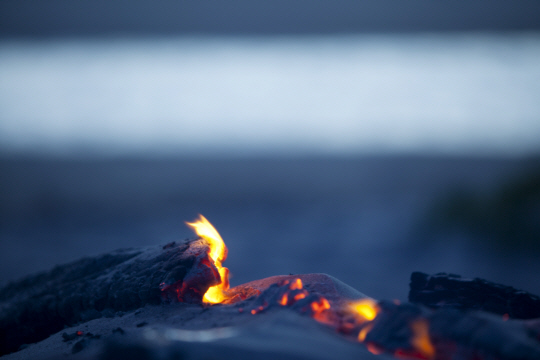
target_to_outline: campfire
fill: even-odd
[[[202,302],[208,305],[217,304],[225,304],[230,305],[245,301],[249,297],[255,298],[247,304],[248,309],[239,308],[240,312],[247,311],[254,316],[272,307],[288,307],[313,318],[317,321],[333,328],[344,335],[365,344],[370,352],[377,354],[387,351],[382,345],[372,341],[365,341],[377,322],[376,319],[381,309],[376,301],[370,298],[347,302],[345,298],[339,303],[331,302],[323,296],[318,294],[312,294],[304,288],[301,278],[283,279],[273,284],[264,291],[246,286],[229,289],[229,270],[221,265],[226,259],[228,251],[226,246],[218,232],[204,216],[200,215],[199,219],[192,223],[187,223],[195,232],[198,236],[206,241],[208,247],[207,252],[208,259],[199,262],[200,266],[209,267],[213,277],[217,279],[217,284],[208,287],[202,298]],[[427,321],[423,320],[417,320],[411,323],[411,337],[409,347],[392,350],[397,356],[424,359],[433,359],[435,352],[429,338]],[[184,302],[185,282],[182,289],[178,292],[178,301]],[[206,269],[197,269],[197,273],[208,273]]]
[[[312,293],[305,288],[301,278],[288,276],[275,277],[276,281],[265,289],[253,287],[248,284],[233,288],[229,288],[229,270],[222,265],[227,256],[227,247],[217,231],[201,214],[199,219],[192,223],[187,223],[207,244],[207,258],[197,264],[209,268],[212,275],[210,285],[202,297],[202,302],[208,306],[219,304],[228,305],[241,304],[238,312],[247,312],[252,315],[256,315],[270,308],[281,307],[288,308],[310,317],[318,322],[330,327],[343,336],[353,341],[359,342],[374,354],[388,353],[400,359],[453,359],[451,352],[460,347],[452,343],[454,339],[436,337],[442,331],[431,325],[432,320],[440,321],[441,314],[410,304],[401,305],[399,301],[380,302],[368,297],[357,300],[344,298],[328,299],[319,293]],[[468,349],[472,358],[482,355],[483,348],[478,353],[473,349]],[[181,302],[189,299],[183,297],[184,291],[179,291],[177,300]],[[206,269],[196,269],[196,273],[209,273]],[[505,313],[500,320],[508,321],[509,315]],[[449,316],[451,321],[452,315],[443,314],[442,317]]]
[[[294,314],[293,322],[305,324],[304,320],[324,330],[316,330],[317,342],[337,341],[355,349],[387,358],[438,360],[465,359],[475,360],[540,359],[540,298],[523,291],[478,279],[468,280],[455,275],[412,273],[409,302],[374,300],[326,274],[280,275],[254,281],[230,288],[229,271],[223,264],[227,258],[228,250],[217,230],[201,215],[195,222],[187,223],[199,237],[182,243],[174,242],[161,247],[123,250],[57,267],[50,272],[37,275],[9,285],[0,291],[0,355],[14,353],[16,359],[32,357],[40,351],[36,345],[32,353],[25,353],[26,344],[48,342],[42,349],[50,349],[55,336],[66,328],[90,324],[101,332],[108,326],[112,335],[102,353],[84,358],[116,358],[145,344],[159,355],[167,344],[182,342],[184,351],[188,343],[207,342],[234,337],[241,332],[241,325],[279,313]],[[102,335],[90,332],[88,327],[57,336],[62,343],[73,344],[71,351],[74,355],[100,340]],[[126,326],[131,320],[133,332],[139,334],[134,343],[124,344],[116,338],[127,333],[119,325]],[[158,327],[146,328],[148,321],[140,321],[140,313],[146,313],[144,319],[170,318],[168,327],[162,330]],[[176,327],[195,318],[202,319],[195,332]],[[319,350],[315,349],[304,358],[316,358]],[[172,353],[180,350],[173,346]]]

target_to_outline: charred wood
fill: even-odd
[[[505,316],[512,319],[529,319],[540,318],[540,297],[512,287],[498,284],[477,278],[473,279],[465,279],[458,275],[442,273],[431,275],[415,271],[411,276],[409,302],[421,304],[431,308],[452,308],[466,310],[479,310]]]
[[[208,260],[206,241],[199,239],[182,243],[171,243],[165,246],[147,248],[119,250],[108,254],[84,259],[68,264],[55,267],[50,271],[31,276],[19,281],[11,283],[0,290],[0,355],[17,351],[21,345],[37,342],[66,327],[100,317],[111,317],[120,312],[133,310],[148,304],[158,304],[164,300],[171,301],[201,302],[202,296],[209,286],[217,284],[220,280],[218,271]]]
[[[540,343],[531,330],[530,324],[519,320],[504,320],[500,317],[482,312],[442,308],[432,311],[417,305],[409,303],[400,305],[386,301],[380,301],[381,312],[374,321],[372,328],[365,338],[367,344],[394,354],[421,359],[433,358],[438,360],[471,359],[498,360],[533,360],[540,359]],[[422,343],[427,344],[428,334],[433,353],[428,356],[428,349],[422,349]],[[424,334],[415,325],[421,322],[426,326]]]
[[[438,351],[436,359],[474,359],[497,360],[529,360],[540,359],[540,343],[522,320],[504,320],[500,317],[483,312],[469,311],[465,312],[455,309],[438,309],[429,317],[430,327],[430,335],[433,342]],[[449,357],[448,353],[453,353],[453,357]]]

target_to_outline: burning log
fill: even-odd
[[[441,273],[430,276],[416,271],[411,277],[409,301],[437,310],[428,316],[430,323],[430,335],[437,347],[444,349],[452,348],[454,353],[459,349],[460,356],[464,358],[486,357],[486,353],[497,359],[540,359],[540,297],[512,287],[494,283],[479,278],[465,279],[457,275]],[[519,320],[532,319],[527,321]]]
[[[377,303],[380,309],[376,318],[368,324],[369,330],[362,340],[373,353],[393,353],[397,358],[430,359],[444,360],[451,359],[466,359],[529,360],[540,359],[540,341],[530,329],[529,324],[518,320],[508,320],[482,312],[441,308],[433,311],[414,304],[397,304],[393,302],[383,301]]]
[[[141,249],[120,250],[112,253],[92,258],[87,258],[65,265],[55,267],[51,271],[28,277],[20,281],[9,284],[0,290],[0,355],[18,350],[21,345],[39,341],[67,326],[97,318],[114,316],[118,312],[133,310],[149,304],[160,304],[163,300],[200,303],[204,294],[208,288],[221,282],[219,271],[209,259],[207,242],[201,238],[183,243],[171,243],[164,246]]]
[[[310,318],[323,325],[315,325],[332,331],[353,342],[360,342],[373,354],[388,354],[400,359],[446,360],[461,359],[509,360],[514,359],[532,360],[540,358],[540,319],[525,321],[516,319],[535,316],[536,296],[481,280],[465,280],[453,275],[439,274],[432,277],[421,273],[412,274],[410,299],[422,304],[377,301],[368,297],[330,276],[323,274],[276,276],[229,288],[229,270],[221,265],[227,256],[227,249],[219,234],[202,215],[195,223],[188,223],[200,238],[180,244],[172,243],[162,247],[134,250],[124,250],[58,267],[50,271],[7,286],[0,293],[0,355],[15,351],[23,344],[38,341],[68,326],[107,316],[109,334],[127,334],[119,325],[126,326],[125,318],[131,318],[129,332],[143,338],[147,345],[123,345],[112,349],[136,354],[162,347],[164,342],[230,338],[245,331],[231,326],[246,324],[246,317],[262,317],[279,309],[287,309],[298,318]],[[78,340],[71,350],[74,355],[103,340],[102,335],[74,329],[62,336],[62,343]],[[193,332],[181,329],[176,321],[170,320],[162,332],[148,326],[159,316],[164,323],[177,311],[192,319],[199,316],[204,330]],[[228,319],[220,325],[227,328],[211,330],[220,316]],[[177,306],[154,306],[164,301],[182,303]],[[106,348],[97,358],[111,357]],[[123,317],[121,312],[144,307]],[[154,317],[136,318],[141,311]],[[500,313],[504,311],[505,316],[497,316],[484,312]]]
[[[409,301],[433,308],[448,307],[465,310],[480,310],[504,316],[513,319],[529,319],[540,318],[540,297],[515,288],[490,282],[479,278],[471,279],[465,279],[458,275],[439,273],[431,276],[420,272],[414,272],[411,276]]]

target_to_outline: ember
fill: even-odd
[[[432,359],[435,353],[435,351],[430,339],[429,332],[429,325],[425,319],[421,319],[413,322],[411,325],[413,332],[413,336],[411,342],[414,347],[427,359]]]
[[[351,303],[350,309],[362,318],[366,321],[371,321],[376,317],[379,310],[377,304],[375,300],[366,298],[361,300],[357,302]]]
[[[377,325],[376,319],[381,310],[377,302],[369,297],[344,305],[336,306],[323,296],[316,294],[310,294],[304,287],[302,280],[298,277],[291,280],[283,280],[270,286],[262,293],[260,291],[248,288],[236,289],[229,289],[229,270],[221,265],[227,256],[227,249],[223,240],[215,228],[201,215],[197,221],[187,224],[192,227],[199,236],[207,242],[209,259],[213,262],[208,265],[216,268],[219,274],[219,283],[208,288],[203,298],[203,302],[210,304],[217,304],[221,303],[230,304],[245,300],[250,297],[257,297],[249,313],[253,315],[263,312],[274,305],[295,309],[301,313],[308,314],[315,320],[342,331],[347,327],[349,332],[356,332],[354,336],[357,341],[364,342],[368,350],[375,354],[390,352],[402,358],[408,358],[429,359],[433,358],[434,350],[429,338],[427,322],[422,319],[412,321],[410,327],[412,333],[403,348],[389,349],[386,352],[384,346],[373,341],[366,341],[369,334]],[[243,307],[238,312],[243,313]]]
[[[418,319],[411,322],[410,328],[412,332],[403,348],[385,350],[384,346],[372,340],[366,341],[368,335],[377,325],[376,319],[381,310],[377,302],[369,297],[350,303],[346,306],[332,306],[328,299],[320,295],[310,294],[304,287],[302,280],[298,278],[283,280],[270,286],[263,292],[248,288],[238,289],[229,289],[229,270],[221,265],[227,256],[227,249],[223,240],[215,228],[207,220],[201,215],[197,221],[187,224],[193,228],[198,235],[208,243],[208,254],[213,266],[219,271],[219,283],[208,288],[203,298],[203,302],[210,304],[217,304],[222,303],[233,304],[251,297],[257,297],[249,314],[256,315],[275,305],[283,307],[290,307],[310,316],[317,321],[345,332],[356,331],[355,340],[365,343],[367,349],[374,354],[389,352],[401,358],[433,359],[434,349],[430,341],[427,323],[424,319]],[[239,312],[243,313],[243,308],[239,308]],[[399,308],[399,303],[395,305]]]
[[[302,315],[323,324],[319,328],[335,330],[346,343],[357,349],[356,342],[373,354],[387,354],[399,359],[439,360],[458,359],[536,360],[540,358],[540,320],[538,314],[539,297],[512,288],[490,283],[479,279],[469,280],[446,274],[427,275],[413,272],[411,279],[410,303],[395,301],[375,301],[329,275],[317,274],[276,276],[229,288],[229,270],[222,265],[227,257],[227,247],[214,227],[202,216],[190,225],[200,237],[181,244],[171,243],[162,247],[125,251],[61,266],[51,272],[3,288],[3,302],[0,307],[0,355],[17,351],[28,343],[40,341],[64,328],[102,317],[109,318],[134,310],[133,316],[137,317],[143,307],[162,303],[192,303],[188,306],[170,307],[168,311],[193,311],[193,319],[197,313],[216,314],[234,313],[233,322],[241,323],[252,316],[263,317],[284,314]],[[74,355],[99,340],[101,335],[93,335],[90,331],[74,329],[73,333],[62,333],[62,340],[67,343],[79,338],[71,350]],[[210,340],[222,336],[203,330],[196,332],[178,329],[175,322],[174,328],[164,332],[165,338],[186,339]],[[155,318],[135,319],[131,331],[153,327]],[[161,335],[152,328],[145,333],[152,342]],[[70,277],[75,268],[83,277],[77,282]],[[212,320],[212,327],[235,325],[230,323],[217,324],[216,318],[208,315]],[[116,325],[112,333],[128,334]],[[47,301],[35,303],[36,294]],[[292,312],[279,311],[285,308]]]

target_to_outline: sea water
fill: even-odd
[[[464,33],[459,34],[364,35],[287,37],[214,37],[66,39],[0,41],[0,146],[7,151],[43,151],[57,153],[76,152],[160,154],[164,153],[201,154],[346,154],[411,152],[513,154],[533,152],[540,148],[540,33]]]

